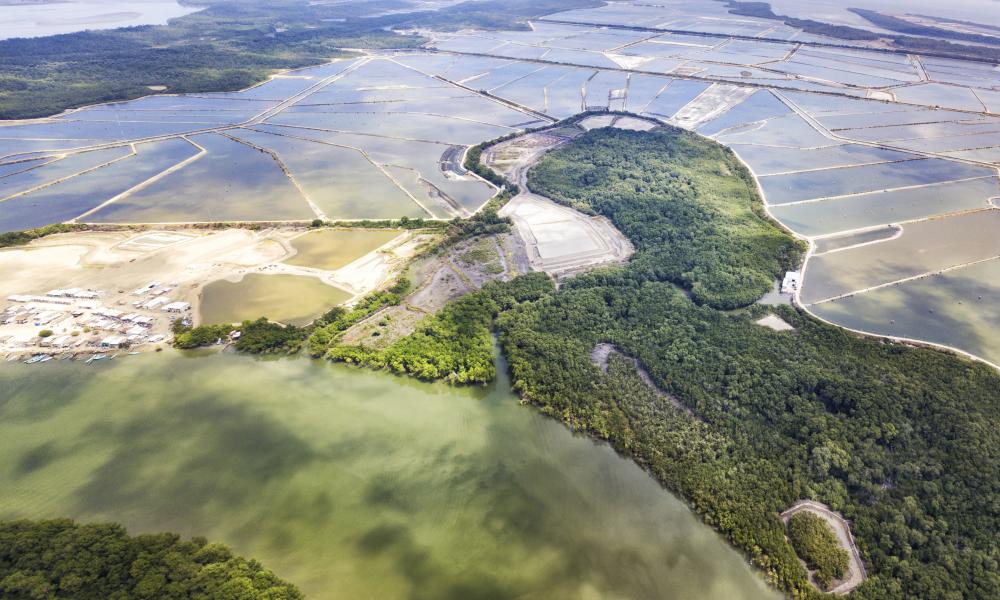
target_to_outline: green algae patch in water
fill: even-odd
[[[778,599],[737,552],[631,461],[518,403],[505,377],[489,387],[461,388],[425,383],[302,358],[261,360],[225,353],[196,359],[171,352],[119,358],[87,366],[79,362],[53,361],[42,365],[0,364],[0,518],[72,517],[82,521],[119,521],[133,533],[163,531],[206,536],[260,560],[281,577],[297,584],[311,600],[460,598],[631,599],[691,598],[729,600]]]
[[[400,231],[391,229],[377,230],[353,229],[324,229],[309,232],[295,238],[290,242],[296,251],[295,255],[283,262],[287,264],[332,271],[343,267],[373,251],[401,235]]]
[[[272,321],[299,326],[307,324],[333,307],[352,298],[349,292],[326,284],[314,277],[295,275],[279,275],[247,274],[238,282],[220,280],[207,285],[202,292],[199,311],[200,322],[208,324],[221,323],[234,323],[265,317]]]

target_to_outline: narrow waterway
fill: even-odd
[[[133,533],[166,530],[223,541],[262,561],[316,600],[347,598],[587,598],[726,599],[776,598],[736,551],[630,461],[517,403],[505,377],[488,388],[453,388],[303,359],[263,360],[226,354],[186,355],[167,353],[123,357],[89,366],[68,361],[29,366],[0,362],[0,519],[61,517],[124,522]]]

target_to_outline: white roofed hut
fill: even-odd
[[[118,348],[127,343],[127,337],[120,335],[112,335],[108,336],[101,340],[100,345],[103,348]]]
[[[801,283],[801,271],[788,271],[785,275],[781,287],[781,293],[792,295],[795,295],[799,290]]]
[[[176,302],[172,302],[164,306],[163,309],[165,312],[174,313],[180,313],[185,312],[191,309],[191,304],[187,302],[178,301]]]

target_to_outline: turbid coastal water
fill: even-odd
[[[227,542],[242,554],[256,556],[315,600],[371,598],[636,598],[760,599],[778,597],[728,544],[629,460],[518,403],[505,377],[490,387],[460,388],[431,384],[305,359],[262,360],[227,354],[166,354],[121,357],[89,366],[69,361],[40,365],[0,364],[0,518],[67,516],[86,521],[109,520],[123,522],[133,533],[166,530]]]

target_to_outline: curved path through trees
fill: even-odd
[[[845,578],[837,583],[837,585],[828,592],[836,594],[846,594],[858,587],[867,577],[867,572],[862,561],[847,520],[839,513],[832,510],[824,504],[811,500],[799,500],[788,509],[781,513],[781,518],[786,524],[793,514],[803,511],[807,511],[823,519],[832,529],[841,548],[849,553],[849,566]]]

